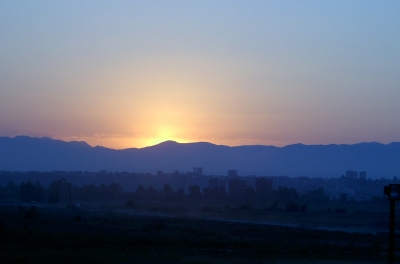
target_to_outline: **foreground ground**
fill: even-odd
[[[37,214],[28,212],[32,205],[20,206],[4,206],[0,208],[0,255],[1,263],[325,263],[329,264],[344,263],[386,263],[387,234],[369,234],[319,230],[306,228],[233,221],[203,217],[167,216],[131,213],[125,210],[108,210],[73,208],[37,207]]]

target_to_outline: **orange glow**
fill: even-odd
[[[144,146],[152,146],[166,141],[171,140],[182,143],[184,143],[188,141],[178,138],[174,128],[166,127],[161,127],[163,128],[159,128],[155,136],[151,137],[144,138],[142,141]]]

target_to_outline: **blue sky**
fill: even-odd
[[[314,144],[346,144],[375,141],[386,143],[400,140],[399,74],[400,70],[400,2],[395,1],[0,1],[0,102],[0,136],[28,135],[69,140],[84,140],[91,144],[116,148],[143,147],[169,139],[184,142],[206,141],[226,145],[241,145],[258,144],[282,146],[295,143]]]

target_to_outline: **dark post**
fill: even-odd
[[[390,202],[390,216],[389,231],[389,235],[388,262],[389,264],[393,264],[394,262],[394,244],[395,222],[395,203],[400,200],[400,184],[390,184],[389,186],[385,186],[384,189],[384,194],[387,195],[388,199]]]
[[[70,192],[72,192],[71,188],[72,190],[71,184],[68,183],[69,191],[69,207],[72,207],[72,193]]]
[[[389,264],[393,264],[394,262],[394,239],[395,221],[395,200],[390,200],[390,217],[389,236],[389,253],[388,262]]]

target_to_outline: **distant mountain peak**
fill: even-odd
[[[178,145],[181,143],[172,140],[168,140],[148,147],[164,146]]]
[[[171,140],[167,140],[167,141],[162,142],[159,144],[181,144],[179,142]]]
[[[373,142],[368,142],[349,145],[345,144],[315,145],[294,144],[284,147],[262,146],[258,145],[233,147],[217,145],[206,142],[180,143],[170,140],[146,148],[118,150],[106,148],[100,146],[92,147],[85,142],[79,141],[66,142],[49,138],[40,138],[25,136],[17,136],[13,138],[7,137],[0,137],[0,170],[17,171],[55,171],[59,170],[72,171],[97,171],[101,170],[143,172],[155,172],[159,170],[166,172],[181,171],[185,172],[192,171],[193,167],[203,167],[205,174],[226,175],[227,169],[237,169],[240,175],[276,175],[322,177],[340,177],[346,170],[365,171],[373,178],[387,176],[400,175],[400,168],[398,164],[400,157],[400,142],[385,144]]]

